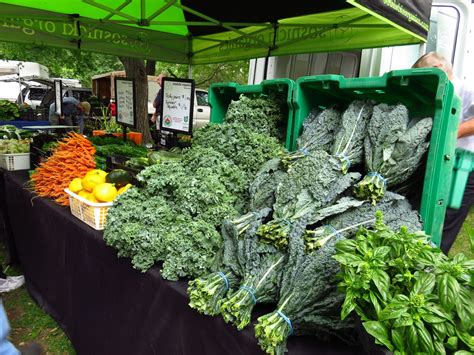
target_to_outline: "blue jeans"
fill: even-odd
[[[7,338],[10,332],[10,328],[6,313],[3,306],[3,304],[0,300],[0,354],[5,355],[20,355],[20,353],[12,343]]]

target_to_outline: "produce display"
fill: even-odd
[[[96,150],[90,141],[83,136],[71,131],[63,140],[59,142],[57,147],[47,161],[41,164],[35,170],[31,176],[32,187],[38,196],[52,198],[58,203],[65,206],[69,205],[69,198],[65,190],[73,179],[83,176],[91,169],[95,169],[96,165],[94,158]]]
[[[248,94],[230,103],[223,124],[210,124],[196,130],[189,148],[152,151],[114,137],[85,137],[72,133],[57,143],[50,158],[33,172],[31,179],[36,193],[67,206],[68,200],[65,188],[91,202],[97,203],[114,202],[107,212],[104,241],[116,250],[118,257],[128,258],[133,268],[145,272],[157,263],[164,280],[188,279],[189,306],[204,315],[219,316],[240,330],[250,326],[258,304],[272,305],[274,310],[255,319],[255,336],[262,350],[270,354],[284,354],[289,336],[312,335],[322,340],[337,339],[352,345],[358,341],[353,314],[357,314],[366,330],[377,342],[396,354],[413,353],[448,353],[460,350],[473,351],[472,262],[460,255],[451,260],[433,247],[424,233],[420,216],[404,196],[389,190],[394,186],[406,182],[421,164],[429,146],[428,140],[432,127],[432,118],[413,118],[403,104],[386,105],[367,100],[354,100],[344,108],[338,104],[310,109],[297,142],[299,150],[291,153],[284,150],[282,144],[287,124],[283,101],[277,97]],[[107,172],[102,168],[111,157],[118,157],[123,167]],[[0,147],[12,144],[11,131]]]
[[[181,160],[164,161],[144,169],[137,176],[143,187],[131,189],[117,199],[108,213],[104,238],[107,244],[117,249],[119,257],[129,257],[134,268],[144,272],[160,260],[164,263],[161,272],[164,278],[172,280],[185,277],[195,277],[206,275],[210,270],[222,245],[222,237],[217,229],[224,219],[236,217],[247,208],[249,198],[247,189],[250,179],[262,163],[279,155],[282,150],[276,139],[260,134],[237,123],[217,125],[208,125],[196,131],[193,141],[192,147],[183,151]]]
[[[20,116],[18,107],[15,103],[8,100],[0,100],[0,121],[10,121],[16,119]]]
[[[425,140],[432,130],[432,118],[428,117],[420,120],[409,128],[410,121],[407,108],[401,104],[390,106],[383,103],[374,107],[372,116],[368,125],[368,132],[364,142],[366,176],[355,187],[355,194],[361,198],[367,198],[375,205],[383,195],[387,188],[403,182],[408,179],[420,164],[421,160],[428,148],[430,143]]]
[[[448,353],[465,354],[474,351],[473,330],[474,313],[472,279],[474,264],[461,253],[452,258],[447,257],[439,249],[432,246],[427,235],[421,232],[410,232],[403,227],[395,231],[383,223],[383,215],[380,211],[376,213],[376,224],[372,230],[361,228],[354,239],[341,241],[336,244],[336,254],[333,258],[341,264],[340,281],[339,285],[346,295],[342,308],[341,318],[346,320],[353,311],[359,316],[366,331],[374,337],[375,341],[396,354],[444,354]]]
[[[285,104],[279,95],[269,95],[261,94],[249,96],[242,93],[237,101],[232,100],[224,118],[224,122],[229,123],[239,123],[253,129],[259,133],[274,137],[280,141],[284,141],[286,134],[286,129],[287,117],[284,108]]]
[[[10,154],[25,153],[29,153],[30,149],[30,140],[28,139],[23,139],[19,140],[15,139],[0,139],[0,154]]]

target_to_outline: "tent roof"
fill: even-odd
[[[353,49],[419,43],[426,38],[431,1],[421,0],[410,1],[366,0],[352,0],[314,1],[294,0],[290,3],[258,4],[263,10],[255,8],[255,1],[243,0],[239,1],[153,0],[5,0],[0,2],[0,40],[80,49],[103,53],[178,63],[201,64],[279,55]]]

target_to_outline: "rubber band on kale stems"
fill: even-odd
[[[218,305],[219,301],[223,299],[230,289],[231,285],[236,284],[238,281],[234,274],[230,272],[226,273],[220,271],[190,281],[187,291],[189,298],[189,306],[194,309],[195,309],[200,313],[207,315],[216,315],[220,313],[220,309]]]

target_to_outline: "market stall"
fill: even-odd
[[[68,208],[60,206],[50,200],[39,198],[25,187],[28,180],[27,172],[0,172],[4,179],[6,195],[2,195],[2,203],[6,203],[9,211],[11,227],[28,289],[37,302],[57,321],[69,336],[78,354],[124,354],[181,353],[260,354],[252,329],[240,332],[230,325],[224,323],[220,317],[206,317],[192,310],[187,304],[186,281],[170,282],[161,278],[158,265],[144,273],[131,269],[129,260],[117,258],[114,250],[106,245],[102,237],[102,232],[94,230],[71,215]],[[321,343],[314,337],[304,337],[291,340],[288,345],[291,354],[308,354],[317,349],[319,354],[359,354],[361,350],[339,343]],[[254,317],[268,309],[263,307],[258,309]]]

